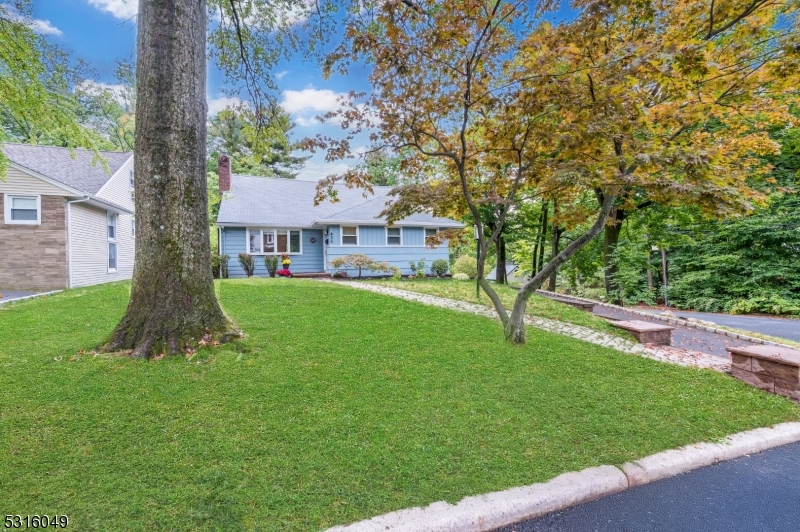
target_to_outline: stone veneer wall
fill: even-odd
[[[0,214],[0,289],[13,290],[50,290],[67,288],[68,283],[66,217],[66,198],[59,196],[42,196],[41,197],[42,216],[41,225],[5,225],[3,214]],[[0,193],[0,213],[4,213],[3,197]]]
[[[749,347],[738,346],[734,348],[727,348],[731,352],[732,364],[732,376],[757,388],[798,401],[800,401],[800,350],[796,350],[769,346]]]

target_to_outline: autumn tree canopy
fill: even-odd
[[[545,21],[553,2],[491,1],[458,0],[444,4],[434,1],[374,3],[350,17],[345,41],[328,59],[329,70],[359,63],[370,66],[371,95],[352,95],[338,117],[351,134],[371,129],[373,149],[412,150],[415,155],[402,161],[408,173],[428,172],[426,181],[396,188],[396,200],[385,212],[391,222],[421,210],[448,217],[469,214],[479,227],[479,280],[504,323],[508,340],[524,342],[523,319],[527,300],[558,267],[617,218],[616,212],[643,207],[647,202],[699,204],[707,213],[722,215],[751,208],[761,197],[749,183],[766,172],[762,156],[777,149],[766,133],[767,126],[791,119],[787,111],[796,99],[797,3],[755,0],[750,3],[703,0],[641,1],[579,0],[573,3],[575,19],[556,26]],[[510,316],[483,275],[488,248],[499,236],[509,212],[524,198],[558,198],[560,225],[588,227],[521,288]],[[370,176],[356,169],[320,182],[318,201],[331,197],[335,180],[370,189]],[[326,150],[330,160],[350,155],[350,139],[314,138],[306,146]],[[495,209],[493,232],[483,231],[479,208]],[[595,195],[597,208],[588,209],[585,194]]]

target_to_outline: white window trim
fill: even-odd
[[[340,246],[351,246],[360,247],[359,245],[361,241],[360,236],[360,226],[356,225],[355,226],[349,225],[346,226],[344,225],[339,226],[340,238]],[[343,232],[344,227],[356,227],[356,244],[344,244],[343,242],[344,234],[344,230]],[[352,236],[351,234],[346,236]]]
[[[404,247],[403,229],[402,227],[385,227],[385,243],[386,247]],[[388,243],[389,233],[388,234],[389,229],[399,229],[400,244],[396,245]]]
[[[427,234],[428,231],[434,231],[434,234],[430,236],[434,236],[441,230],[438,228],[423,227],[423,245],[427,248],[429,247],[427,243],[427,238],[429,237]],[[431,246],[430,249],[436,249],[440,246]]]
[[[107,259],[106,264],[108,273],[115,273],[118,271],[119,263],[119,247],[118,242],[119,222],[119,218],[117,214],[109,212],[107,212],[107,223],[106,227],[107,243]],[[110,257],[110,245],[115,244],[116,253],[115,260],[115,268],[111,268],[109,265]],[[114,221],[114,238],[108,237],[108,228],[111,224],[112,218]]]
[[[29,194],[4,194],[4,222],[8,225],[41,225],[42,212],[41,203],[41,195]],[[35,198],[37,203],[37,220],[11,220],[11,213],[12,208],[11,200],[13,198]]]
[[[246,228],[246,240],[245,244],[246,248],[246,253],[255,256],[279,255],[286,254],[292,256],[299,255],[303,255],[303,228]],[[263,252],[263,231],[270,231],[275,232],[282,231],[291,232],[291,231],[300,233],[300,252],[283,252],[277,251],[277,233],[275,237],[275,243],[276,251],[272,253]],[[259,238],[261,252],[252,252],[250,249],[250,234],[258,233]],[[287,234],[287,239],[290,238]],[[290,243],[287,241],[287,245]]]

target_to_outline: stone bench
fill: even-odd
[[[610,321],[611,325],[628,331],[634,336],[639,343],[659,345],[671,345],[671,338],[674,327],[666,325],[638,320],[625,320],[621,321]]]
[[[592,312],[596,303],[588,302],[555,296],[545,295],[548,299],[575,307],[585,311]]]
[[[790,398],[796,401],[800,401],[800,350],[775,346],[756,345],[752,346],[742,346],[728,347],[727,351],[731,354],[732,362],[732,375],[740,380],[763,390]]]

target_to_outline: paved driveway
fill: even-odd
[[[784,318],[760,316],[744,316],[723,314],[690,312],[680,311],[673,311],[677,316],[687,318],[694,318],[713,322],[719,325],[747,331],[752,331],[764,334],[796,341],[800,341],[800,319]]]
[[[747,341],[736,339],[720,334],[682,325],[675,324],[672,334],[672,347],[676,348],[702,352],[728,358],[726,348],[736,346],[754,345]],[[645,317],[622,309],[598,306],[594,308],[594,313],[599,316],[619,320],[639,320],[662,324],[664,323],[654,317]]]
[[[800,530],[800,442],[700,469],[669,479],[638,487],[591,502],[501,529],[502,532],[764,532]]]

